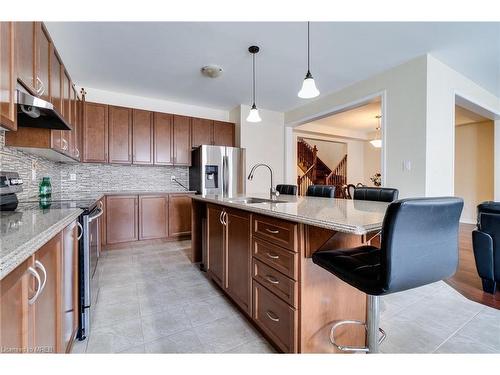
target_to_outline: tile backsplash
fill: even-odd
[[[18,195],[20,199],[38,195],[38,184],[45,175],[51,178],[53,192],[63,192],[68,193],[80,191],[125,191],[130,190],[153,191],[180,191],[185,190],[171,179],[172,175],[188,188],[188,178],[189,169],[185,167],[162,166],[160,167],[148,166],[100,164],[91,164],[85,163],[71,164],[56,162],[18,150],[14,148],[5,146],[5,132],[0,130],[0,170],[11,171],[17,171],[24,181],[23,192]],[[71,180],[71,174],[76,175],[76,180]],[[34,168],[36,172],[36,177],[32,173]]]

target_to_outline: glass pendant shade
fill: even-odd
[[[298,97],[306,99],[316,97],[320,95],[320,93],[315,84],[314,78],[312,76],[310,72],[308,72],[303,82],[301,90],[298,93]]]
[[[382,146],[381,133],[380,128],[381,130],[381,117],[380,115],[376,116],[376,117],[379,123],[376,129],[376,132],[374,137],[370,142],[373,147],[377,148],[381,148]]]
[[[370,141],[370,142],[373,147],[377,148],[381,148],[382,146],[382,140],[377,138]]]
[[[248,122],[257,123],[255,122],[260,122],[262,121],[257,108],[255,104],[253,104],[250,111],[248,116],[246,120]]]

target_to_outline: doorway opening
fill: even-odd
[[[310,120],[293,128],[293,142],[296,146],[295,164],[299,194],[304,195],[309,185],[335,185],[336,197],[343,197],[343,186],[350,184],[357,186],[382,186],[382,172],[383,134],[382,102],[381,97],[378,96],[354,106],[350,106],[323,117]]]
[[[455,151],[454,174],[454,189],[455,195],[464,198],[464,206],[461,218],[461,223],[475,224],[477,221],[477,205],[483,201],[494,200],[494,121],[470,110],[456,104],[455,109]]]

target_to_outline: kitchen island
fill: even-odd
[[[340,249],[363,245],[381,229],[388,203],[311,197],[279,196],[276,202],[268,202],[268,195],[258,195],[252,194],[252,198],[240,196],[229,198],[212,195],[196,195],[192,197],[192,242],[191,261],[202,262],[202,267],[206,268],[208,277],[216,283],[280,351],[291,353],[331,353],[336,351],[329,341],[330,329],[334,320],[353,319],[365,321],[366,309],[366,295],[342,281],[327,271],[313,264],[311,257],[314,252],[326,249]],[[362,326],[351,326],[337,332],[338,341],[346,345],[365,345],[365,332]]]

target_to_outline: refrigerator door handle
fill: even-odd
[[[229,185],[228,177],[229,173],[228,168],[228,159],[227,155],[224,155],[223,158],[223,196],[226,197],[228,196],[228,183]]]

